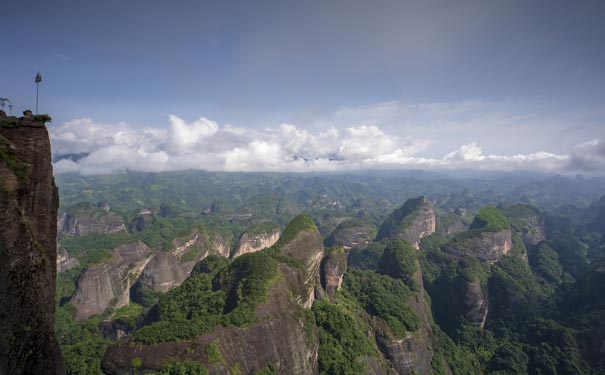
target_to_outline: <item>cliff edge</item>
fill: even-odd
[[[56,249],[58,190],[54,183],[49,136],[43,122],[49,120],[48,116],[34,116],[27,110],[23,118],[7,117],[0,111],[0,350],[0,374],[64,374],[59,346],[53,332],[55,303]]]

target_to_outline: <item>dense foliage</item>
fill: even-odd
[[[401,337],[405,337],[406,332],[417,330],[420,326],[420,318],[408,303],[408,299],[415,294],[404,284],[402,280],[396,279],[389,276],[370,271],[350,270],[344,277],[343,297],[359,306],[369,314],[377,317],[386,322],[394,336]]]
[[[361,329],[353,314],[347,311],[343,306],[336,305],[320,300],[314,303],[313,310],[318,328],[320,344],[318,356],[320,374],[362,375],[368,373],[361,359],[365,356],[374,355],[374,350],[368,338]]]
[[[190,338],[209,331],[218,326],[244,326],[256,322],[255,306],[266,301],[268,285],[277,277],[277,262],[263,252],[242,255],[229,264],[215,267],[208,273],[200,273],[185,281],[181,286],[170,291],[161,297],[154,310],[158,320],[135,331],[135,340],[142,343],[153,343]]]

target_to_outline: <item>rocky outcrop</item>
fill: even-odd
[[[210,254],[216,254],[224,257],[228,257],[230,252],[230,242],[219,235],[203,233],[196,230],[191,235],[175,239],[170,250],[157,252],[147,264],[137,282],[137,289],[149,289],[155,292],[163,293],[179,285],[188,278],[195,264],[206,257]]]
[[[372,240],[375,232],[375,227],[370,225],[366,225],[356,220],[347,220],[340,224],[339,225],[326,240],[326,246],[341,246],[347,249],[356,248],[365,249]]]
[[[451,241],[442,247],[443,251],[453,256],[458,257],[470,256],[486,262],[493,263],[499,260],[510,252],[512,248],[512,236],[510,228],[494,232],[490,231],[474,230],[472,229],[468,231],[460,233]]]
[[[274,262],[276,275],[269,281],[266,301],[255,306],[256,322],[246,327],[216,327],[210,332],[188,340],[145,345],[138,345],[128,338],[108,348],[103,360],[103,369],[110,374],[121,374],[128,371],[141,374],[161,370],[172,361],[193,361],[201,363],[209,369],[211,374],[249,374],[266,369],[270,364],[277,374],[293,374],[310,375],[318,373],[318,332],[306,309],[313,303],[315,285],[319,285],[319,267],[324,254],[321,236],[310,218],[298,216],[288,226],[277,243],[265,252],[245,255],[234,260],[230,266],[216,276],[212,282],[213,287],[223,291],[227,297],[227,305],[234,307],[240,298],[241,289],[246,277],[253,277],[257,267],[251,268],[254,262],[245,263],[254,257],[264,258],[261,263]],[[135,369],[131,368],[134,359],[141,363]],[[275,261],[269,254],[282,262]],[[250,264],[240,268],[240,264]],[[214,358],[209,356],[212,351]]]
[[[503,211],[513,230],[518,233],[525,245],[536,245],[545,239],[545,224],[541,214],[538,210],[530,206],[524,205],[516,205],[505,208]]]
[[[125,231],[126,227],[121,216],[113,212],[109,211],[109,207],[101,202],[100,205],[94,206],[87,203],[80,203],[70,208],[59,217],[58,224],[58,230],[59,236],[82,236],[94,233],[115,233]]]
[[[321,276],[322,286],[330,298],[334,297],[335,292],[341,288],[343,277],[347,269],[347,256],[342,247],[335,247],[337,248],[332,248],[324,258],[322,262]]]
[[[426,197],[421,197],[408,200],[404,205],[394,212],[388,217],[380,228],[376,239],[379,241],[385,238],[392,239],[404,239],[418,249],[420,240],[425,237],[435,232],[436,226],[436,217],[432,205]]]
[[[280,239],[275,245],[279,247],[279,251],[282,256],[290,258],[302,266],[298,269],[294,270],[287,275],[286,281],[293,285],[300,287],[302,291],[296,301],[305,307],[310,308],[315,298],[315,287],[320,285],[320,267],[324,252],[322,237],[312,220],[308,217],[301,214],[294,218],[285,230]]]
[[[103,369],[110,374],[137,373],[143,374],[152,371],[159,371],[172,361],[195,361],[204,364],[212,374],[248,374],[265,369],[269,365],[275,366],[276,374],[287,375],[291,374],[310,375],[317,373],[317,356],[318,346],[317,331],[311,320],[306,320],[301,308],[292,297],[292,291],[285,283],[275,282],[269,287],[268,302],[257,307],[258,322],[246,328],[228,327],[220,327],[205,335],[199,336],[191,340],[185,340],[148,345],[135,345],[127,340],[108,348],[103,360]],[[215,346],[220,354],[220,361],[210,358],[208,354],[210,345]],[[131,363],[136,357],[142,362],[138,369],[132,369]],[[280,271],[291,268],[281,264]]]
[[[154,214],[151,210],[147,209],[143,209],[138,211],[135,215],[135,219],[130,224],[131,229],[135,230],[139,232],[143,231],[143,230],[151,225],[154,221]]]
[[[55,284],[57,247],[56,243],[58,192],[54,183],[49,136],[43,122],[44,116],[36,117],[29,115],[19,119],[14,117],[0,118],[0,318],[0,374],[64,374],[60,350],[54,335]]]
[[[273,228],[272,230],[266,231],[247,231],[242,234],[238,242],[235,253],[233,255],[234,258],[244,254],[254,252],[273,246],[278,241],[280,234],[279,228]]]
[[[66,249],[59,247],[57,250],[57,256],[56,265],[58,273],[66,271],[72,268],[77,267],[80,263],[78,259],[70,257]]]
[[[144,243],[139,242],[119,246],[113,250],[112,257],[108,261],[88,266],[79,277],[76,290],[69,302],[75,306],[74,320],[81,322],[96,314],[102,314],[109,307],[117,308],[129,304],[130,300],[130,290],[132,283],[140,274],[150,258],[150,250]]]
[[[488,314],[488,300],[481,286],[481,284],[478,280],[476,281],[466,283],[465,288],[463,292],[463,296],[461,309],[464,313],[463,318],[471,324],[480,328],[483,328]]]
[[[421,325],[416,331],[410,332],[404,337],[398,337],[394,338],[390,335],[385,333],[385,329],[379,325],[375,325],[375,334],[377,343],[397,374],[402,375],[410,375],[414,374],[425,375],[430,375],[432,372],[432,361],[434,354],[434,340],[432,328],[432,319],[424,293],[422,275],[419,265],[413,278],[420,287],[420,292],[415,293],[408,299],[407,303],[421,319]]]

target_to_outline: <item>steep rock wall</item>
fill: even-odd
[[[35,122],[31,113],[20,119],[4,117],[4,113],[0,111],[0,301],[0,374],[64,374],[60,350],[55,338],[53,327],[54,323],[56,260],[57,209],[59,204],[58,191],[54,183],[50,144],[47,130],[42,122]]]
[[[268,233],[255,234],[245,233],[240,237],[236,251],[233,256],[234,258],[240,256],[244,254],[258,251],[269,247],[273,245],[278,241],[280,234],[280,230],[275,230],[274,232]]]
[[[408,200],[404,205],[394,212],[388,217],[380,228],[377,236],[377,240],[381,240],[385,238],[392,239],[404,239],[418,249],[420,240],[436,231],[436,218],[434,210],[429,200],[425,197],[416,198]]]

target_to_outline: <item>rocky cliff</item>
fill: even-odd
[[[441,247],[443,251],[455,257],[461,257],[470,256],[485,262],[493,263],[499,260],[510,252],[513,247],[510,225],[501,212],[494,207],[490,206],[486,206],[476,215],[468,231],[457,234],[450,242]]]
[[[326,240],[326,246],[341,246],[346,249],[355,248],[365,249],[372,240],[376,231],[374,226],[364,224],[356,220],[348,220],[338,225],[338,226]]]
[[[322,261],[321,278],[322,286],[330,298],[334,298],[335,292],[341,288],[343,277],[347,269],[347,256],[343,247],[336,247],[331,249]]]
[[[111,258],[104,262],[88,266],[82,273],[77,282],[76,290],[69,302],[75,306],[74,320],[83,321],[96,314],[102,314],[107,308],[112,307],[118,308],[127,305],[130,301],[130,290],[132,283],[139,275],[150,259],[150,249],[141,242],[118,246],[113,251]]]
[[[286,228],[280,239],[275,245],[280,256],[290,260],[300,266],[291,269],[286,278],[287,282],[300,288],[302,292],[296,295],[297,302],[305,307],[310,308],[315,298],[316,286],[320,286],[320,267],[324,252],[322,237],[311,218],[301,214],[294,218]]]
[[[254,317],[252,323],[242,325],[238,323],[216,324],[210,331],[185,340],[156,342],[147,344],[137,344],[134,337],[129,337],[110,347],[105,354],[103,361],[103,369],[111,374],[135,373],[140,374],[164,369],[174,362],[200,362],[213,374],[250,374],[272,367],[275,374],[291,374],[312,375],[318,372],[318,341],[317,330],[310,318],[311,313],[307,308],[313,301],[313,290],[319,277],[319,266],[323,253],[321,237],[311,220],[302,216],[296,218],[286,229],[279,242],[272,248],[238,257],[212,277],[211,289],[203,292],[199,285],[206,276],[205,271],[212,272],[213,267],[208,267],[162,298],[169,298],[176,293],[180,295],[170,302],[162,301],[158,305],[167,306],[188,300],[191,293],[201,298],[208,295],[224,296],[224,307],[218,312],[224,319],[237,312],[238,321],[251,312]],[[262,298],[263,302],[254,304],[248,313],[238,310],[247,305],[246,299],[263,292],[262,279],[267,280],[266,297]],[[213,314],[202,321],[207,322],[217,318]],[[262,272],[267,272],[270,276],[266,279]],[[158,315],[162,317],[161,306]],[[137,363],[136,369],[132,364]]]
[[[113,233],[125,231],[126,227],[121,216],[111,211],[108,205],[101,201],[97,206],[86,203],[81,203],[70,208],[59,217],[58,224],[58,232],[59,236],[82,236],[94,233]]]
[[[419,197],[417,198],[408,200],[404,205],[395,211],[388,217],[380,228],[376,239],[379,241],[385,238],[392,239],[404,239],[418,249],[420,240],[425,237],[435,232],[436,226],[436,217],[432,205],[426,197]]]
[[[48,120],[42,116],[32,116],[29,110],[23,118],[7,117],[0,110],[0,229],[0,318],[0,374],[64,374],[60,350],[55,338],[53,328],[54,323],[56,259],[56,238],[58,199],[58,192],[54,182],[49,137],[43,121]]]
[[[65,248],[60,248],[60,246],[57,250],[57,256],[56,265],[58,273],[66,271],[72,268],[77,267],[80,263],[78,259],[70,257],[69,254]]]
[[[229,241],[216,234],[201,233],[200,231],[196,230],[188,236],[178,238],[173,241],[170,250],[166,251],[158,251],[147,264],[137,282],[136,288],[140,290],[148,289],[157,292],[163,293],[179,285],[188,278],[195,264],[206,257],[210,254],[216,254],[224,257],[228,257],[230,252],[230,246]]]
[[[255,252],[272,246],[277,242],[280,236],[280,232],[279,227],[263,225],[261,226],[256,226],[247,230],[241,236],[239,240],[233,257],[237,257],[247,253]]]
[[[503,212],[511,226],[512,230],[519,234],[525,245],[536,245],[545,239],[545,224],[541,214],[537,209],[526,205],[515,205],[504,208]]]

